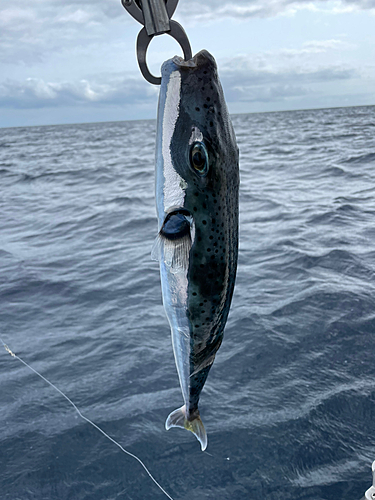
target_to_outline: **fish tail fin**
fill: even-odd
[[[172,412],[168,417],[165,424],[166,429],[168,430],[172,427],[177,427],[187,429],[193,433],[200,443],[202,452],[206,449],[207,445],[207,435],[203,423],[197,410],[195,418],[191,421],[187,419],[186,412],[186,407],[185,405],[180,408]]]

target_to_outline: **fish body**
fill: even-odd
[[[215,60],[207,51],[201,51],[188,62],[176,57],[163,63],[158,110],[156,150],[156,194],[159,231],[153,250],[153,257],[159,259],[160,267],[163,303],[171,328],[173,349],[183,397],[184,405],[170,414],[166,422],[167,429],[174,426],[185,428],[193,432],[201,444],[202,451],[207,447],[207,436],[198,411],[199,397],[216,354],[221,344],[233,293],[237,265],[238,243],[238,201],[239,179],[238,148],[217,72]]]

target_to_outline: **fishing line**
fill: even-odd
[[[36,370],[17,355],[11,351],[0,336],[0,340],[3,345],[5,349],[13,358],[17,359],[28,368],[64,397],[73,407],[81,418],[98,430],[101,433],[109,440],[119,447],[122,452],[135,459],[143,468],[147,474],[150,478],[155,484],[170,500],[174,500],[163,488],[152,475],[149,471],[144,463],[135,455],[125,449],[97,425],[89,419],[85,417],[71,399],[67,396],[57,387]]]

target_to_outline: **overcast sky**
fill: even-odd
[[[274,0],[180,0],[174,18],[183,25],[188,34],[194,53],[204,48],[209,50],[216,58],[230,112],[235,113],[375,104],[375,0],[310,1]],[[138,69],[135,53],[135,40],[141,26],[122,7],[121,0],[0,0],[0,127],[10,126],[155,118],[158,88],[144,81]],[[152,72],[159,73],[161,62],[181,52],[176,42],[164,34],[151,43],[148,59]]]

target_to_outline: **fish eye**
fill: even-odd
[[[191,165],[195,171],[199,174],[203,176],[207,174],[209,165],[208,153],[205,145],[201,142],[196,142],[192,144],[190,151],[190,161]]]

